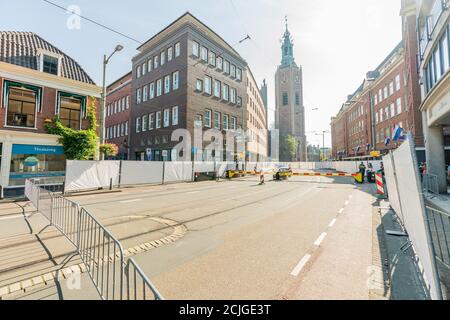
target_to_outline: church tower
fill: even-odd
[[[279,130],[280,142],[280,161],[284,162],[299,161],[306,161],[306,152],[307,144],[305,130],[305,111],[303,103],[303,89],[302,68],[297,65],[295,61],[293,49],[293,40],[288,28],[287,18],[286,20],[286,28],[282,42],[282,59],[275,76],[276,101],[275,128]],[[288,136],[292,136],[295,139],[297,147],[297,152],[294,157],[288,150],[286,141]]]

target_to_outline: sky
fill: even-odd
[[[129,0],[125,1],[109,0],[50,0],[66,8],[74,5],[81,10],[81,14],[142,42],[150,38],[188,10],[232,45],[248,63],[259,84],[266,78],[269,88],[269,99],[270,119],[274,119],[275,100],[274,77],[277,67],[281,61],[281,40],[285,27],[285,16],[288,17],[289,28],[294,40],[294,52],[297,64],[303,67],[304,97],[308,142],[315,145],[322,144],[322,136],[315,133],[330,130],[330,119],[337,113],[349,94],[353,93],[362,82],[367,71],[375,69],[401,40],[400,0],[226,0],[218,1],[196,0]],[[102,56],[111,52],[119,42],[126,48],[113,57],[108,67],[107,84],[131,70],[131,59],[137,52],[138,43],[86,21],[82,20],[79,28],[67,28],[69,14],[41,0],[0,0],[0,30],[11,31],[33,31],[79,62],[98,85],[102,81]],[[325,147],[331,146],[331,137],[326,133]],[[248,34],[251,40],[236,44]]]

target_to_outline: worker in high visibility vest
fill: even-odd
[[[366,171],[366,167],[362,161],[361,164],[359,166],[359,171],[362,175],[362,182],[364,182],[364,179]]]

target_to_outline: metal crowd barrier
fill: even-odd
[[[433,243],[436,259],[450,269],[450,212],[444,212],[433,207],[427,206],[426,209]]]
[[[428,174],[423,174],[422,179],[422,188],[424,192],[425,193],[429,194],[430,193],[437,195],[439,194],[439,191],[438,178],[436,175]]]
[[[162,297],[133,259],[129,258],[125,261],[122,244],[94,217],[84,208],[82,208],[76,203],[67,199],[60,194],[52,192],[41,186],[40,181],[26,180],[26,195],[36,208],[49,220],[51,225],[57,229],[75,246],[98,293],[103,300],[144,300],[151,299],[162,300]],[[126,280],[126,289],[123,285]]]

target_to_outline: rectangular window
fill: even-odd
[[[437,46],[433,54],[434,58],[436,74],[436,82],[440,79],[443,73],[442,71],[442,67],[441,63],[439,46]]]
[[[159,65],[159,56],[155,56],[153,60],[154,62],[154,69],[157,69]]]
[[[209,64],[215,67],[216,65],[216,54],[214,52],[210,51],[209,54]]]
[[[214,129],[216,129],[220,130],[220,123],[221,119],[220,114],[219,112],[214,112]]]
[[[237,78],[238,81],[242,81],[242,69],[238,68],[237,69],[237,74],[236,72]]]
[[[177,71],[172,74],[172,89],[174,90],[178,90],[179,88],[179,71]]]
[[[223,117],[223,130],[226,131],[229,129],[229,116],[224,114]]]
[[[204,115],[204,126],[210,128],[211,128],[211,115],[212,111],[210,110],[205,110]]]
[[[376,94],[374,97],[374,105],[376,106],[378,103],[378,97]]]
[[[164,51],[160,53],[160,63],[162,67],[165,63],[166,57],[166,52]]]
[[[243,98],[239,97],[237,99],[237,104],[238,106],[242,106],[242,99]]]
[[[138,88],[137,90],[137,94],[136,98],[137,100],[137,104],[141,103],[141,88]]]
[[[160,129],[161,127],[161,111],[160,111],[156,113],[156,129]]]
[[[130,100],[130,96],[127,96],[126,99],[126,109],[129,109],[130,103],[129,105]]]
[[[152,114],[149,114],[149,130],[153,130],[154,128],[155,123],[153,122],[155,121],[154,117],[154,113],[150,113]]]
[[[122,99],[122,111],[125,111],[126,105],[126,100],[125,102],[126,98],[124,96]]]
[[[214,96],[218,98],[221,98],[221,82],[217,80],[214,80]]]
[[[385,119],[388,120],[390,118],[389,111],[389,107],[385,107],[384,110],[385,115]]]
[[[225,73],[228,74],[230,73],[230,62],[226,60],[224,60],[223,67]]]
[[[401,79],[400,75],[397,75],[395,78],[395,91],[399,91],[401,86]]]
[[[379,97],[378,99],[380,103],[381,101],[382,103],[383,98],[382,93],[382,89],[379,89],[379,94],[378,92]]]
[[[142,115],[142,132],[146,132],[148,127],[148,115],[144,115],[143,117]]]
[[[58,75],[58,69],[59,59],[57,58],[46,55],[44,55],[43,58],[43,67],[42,71],[49,74]]]
[[[148,101],[148,87],[147,85],[143,87],[143,100],[144,102]]]
[[[164,128],[169,127],[170,125],[170,109],[164,109],[163,120],[163,124]]]
[[[147,66],[145,61],[142,66],[142,75],[145,75],[147,70]]]
[[[208,49],[206,47],[202,46],[201,45],[200,52],[200,56],[201,60],[206,61],[204,62],[208,62]]]
[[[148,63],[147,61],[147,66],[148,70],[147,70],[149,74],[152,70],[153,66],[153,62],[152,58],[149,58]]]
[[[391,117],[394,117],[396,114],[396,110],[395,105],[393,102],[390,106],[390,113]]]
[[[203,81],[201,79],[197,79],[196,84],[196,90],[202,92],[203,92]]]
[[[388,98],[388,88],[386,85],[384,88],[384,99]]]
[[[197,114],[194,119],[194,124],[195,128],[201,128],[203,124],[203,119],[202,115],[199,115]]]
[[[379,116],[378,111],[375,115],[375,123],[378,124],[379,120]]]
[[[284,92],[282,96],[282,100],[283,106],[287,106],[289,103],[288,93],[286,92]]]
[[[167,50],[167,59],[169,63],[172,60],[173,56],[173,47],[169,47]]]
[[[154,99],[155,95],[155,84],[153,81],[149,86],[150,90],[149,88],[149,97],[150,101],[152,99]]]
[[[125,135],[128,136],[128,122],[129,121],[125,122]]]
[[[181,52],[181,46],[179,42],[175,44],[175,57],[179,57]]]
[[[232,78],[236,78],[236,66],[233,64],[231,64],[231,76]]]
[[[300,97],[299,93],[296,93],[295,96],[295,104],[298,106],[300,106]]]
[[[204,82],[204,92],[210,95],[212,94],[212,87],[211,89],[212,82],[212,78],[208,76],[206,76]]]
[[[140,133],[141,131],[141,117],[137,117],[136,120],[136,133]]]
[[[60,109],[59,116],[62,124],[70,128],[77,130],[81,129],[81,109],[82,101],[79,99],[71,97],[64,97],[60,96]]]
[[[396,101],[397,115],[402,113],[402,99],[400,98],[399,97]]]
[[[449,41],[449,37],[448,35],[450,32],[448,29],[444,34],[441,40],[441,43],[440,43],[442,50],[443,62],[444,74],[450,67],[450,60]]]
[[[168,94],[170,92],[171,76],[169,75],[167,76],[165,76],[164,81],[164,94]]]
[[[179,113],[179,108],[180,107],[176,106],[172,108],[172,126],[177,126],[179,123],[179,118],[178,111]]]
[[[231,130],[235,131],[237,128],[237,118],[235,117],[231,117]]]
[[[219,56],[218,58],[217,56],[216,63],[217,69],[222,70],[223,70],[223,58]]]
[[[236,104],[236,102],[237,92],[235,88],[231,88],[230,95],[230,101],[231,103]]]
[[[157,97],[161,96],[162,94],[162,79],[158,79],[160,80],[157,80]]]
[[[379,111],[379,114],[380,122],[383,122],[384,120],[383,113],[384,115],[384,110],[382,107]]]
[[[391,82],[389,86],[389,96],[391,96],[394,92],[394,82]]]
[[[223,92],[222,99],[226,101],[229,101],[229,85],[225,84],[223,84]]]
[[[136,73],[137,78],[140,78],[141,76],[141,66],[137,66]]]
[[[193,41],[192,44],[192,54],[193,56],[198,58],[200,54],[199,52],[200,48],[199,42],[198,44],[197,42]]]

